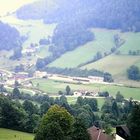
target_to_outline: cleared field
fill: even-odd
[[[114,74],[114,76],[126,71],[131,65],[136,64],[139,62],[140,62],[140,56],[136,56],[122,55],[112,55],[105,57],[106,58],[100,60],[93,63],[91,63],[82,67],[83,69],[88,68],[86,69],[90,69],[94,68],[102,71],[106,71],[111,73],[113,76]]]
[[[0,140],[33,140],[34,136],[33,134],[26,133],[18,131],[11,130],[7,129],[0,128]]]
[[[106,58],[100,60],[93,63],[91,63],[82,67],[82,69],[86,69],[85,68],[89,69],[93,69],[93,68],[103,71],[108,72],[112,74],[116,82],[120,82],[125,83],[131,85],[133,84],[131,80],[130,82],[127,78],[127,74],[126,76],[127,72],[126,74],[128,68],[132,65],[136,65],[140,67],[140,56],[136,56],[122,55],[112,55],[105,57]],[[134,82],[135,83],[134,86],[136,83],[138,87],[139,83],[138,82]]]
[[[81,46],[74,50],[66,53],[59,58],[48,66],[53,67],[51,66],[64,68],[67,67],[76,67],[80,64],[88,61],[92,59],[99,50],[103,55],[105,51],[106,52],[110,52],[110,49],[114,46],[113,37],[118,31],[111,30],[99,29],[92,29],[92,30],[95,35],[95,40],[90,42],[83,46]]]
[[[137,33],[130,32],[126,33],[121,33],[121,37],[125,40],[125,44],[122,46],[121,47],[119,50],[121,51],[121,54],[128,54],[129,50],[135,51],[140,50],[140,33]]]
[[[32,80],[32,81],[35,87],[36,86],[38,82],[39,84],[38,88],[41,90],[42,90],[50,95],[58,95],[58,91],[60,91],[60,90],[64,92],[65,92],[65,88],[68,84],[69,85],[72,91],[76,90],[80,90],[97,91],[107,91],[111,94],[109,95],[115,96],[118,90],[119,91],[120,91],[123,96],[128,99],[131,97],[137,100],[140,100],[140,88],[133,88],[121,86],[110,85],[96,84],[90,84],[86,85],[80,84],[75,84],[65,83],[57,81],[42,79],[34,79],[36,80]]]

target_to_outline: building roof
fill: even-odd
[[[119,128],[118,127],[122,128],[127,135],[130,136],[130,132],[127,126],[125,125],[120,125],[115,128]]]
[[[94,126],[90,128],[89,127],[88,131],[91,137],[91,140],[113,140],[113,138],[105,133],[100,129]]]

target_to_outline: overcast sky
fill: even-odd
[[[8,12],[14,11],[23,5],[34,1],[36,0],[0,0],[0,15],[4,15],[5,14]]]

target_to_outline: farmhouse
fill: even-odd
[[[91,81],[87,78],[79,77],[73,77],[73,81],[83,82],[88,83]]]
[[[94,91],[80,90],[75,91],[73,92],[74,96],[94,96],[94,97],[98,96],[98,92]]]
[[[15,80],[21,80],[19,79],[23,80],[27,78],[28,78],[28,73],[24,72],[17,72],[19,73],[15,73],[14,76]]]
[[[12,85],[16,82],[14,81],[18,81],[19,83],[23,81],[28,78],[28,73],[24,72],[20,72],[16,73],[13,73],[13,75],[7,78],[9,79],[6,81],[7,84]]]
[[[47,76],[47,72],[35,71],[34,76],[36,78],[44,78],[42,77]]]
[[[90,128],[89,127],[88,131],[91,137],[91,140],[113,140],[113,138],[105,133],[104,131],[94,126]]]
[[[88,78],[89,78],[91,83],[98,82],[103,82],[104,80],[104,78],[102,77],[92,76],[88,76]]]
[[[130,136],[130,133],[128,127],[125,125],[119,125],[121,126],[117,126],[116,129],[116,140],[128,140]]]

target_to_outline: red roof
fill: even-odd
[[[89,127],[88,131],[91,137],[91,140],[112,140],[114,139],[110,136],[106,134],[100,129],[98,129],[98,128],[94,126],[90,128]]]

